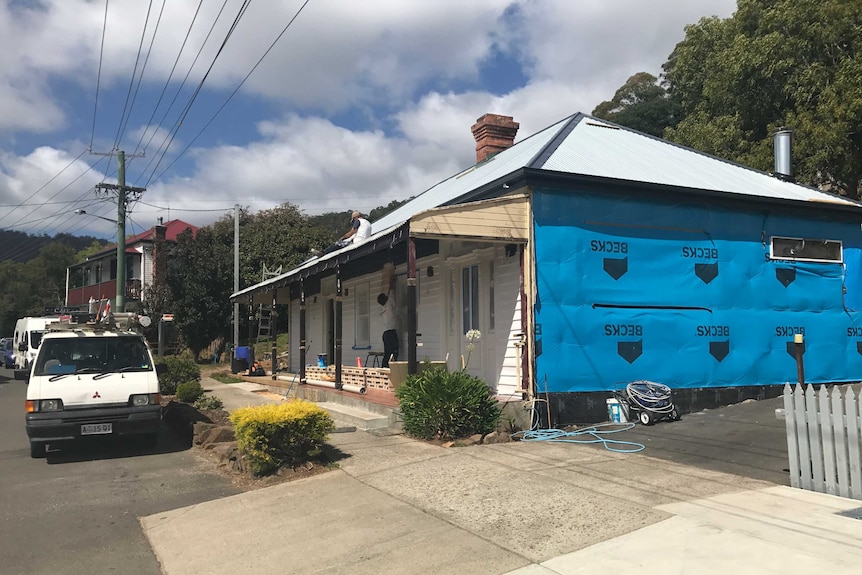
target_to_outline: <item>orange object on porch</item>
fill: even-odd
[[[356,359],[356,367],[362,367],[362,362],[361,357],[357,356]]]

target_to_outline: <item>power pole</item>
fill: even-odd
[[[115,307],[118,312],[124,312],[125,294],[125,280],[126,218],[127,204],[129,195],[134,195],[136,200],[147,188],[126,186],[125,177],[125,166],[126,156],[124,151],[120,150],[117,152],[118,172],[118,181],[116,185],[103,183],[95,185],[96,189],[115,192],[117,199],[117,265]],[[101,156],[110,154],[97,154]]]
[[[238,293],[240,284],[239,257],[239,245],[240,229],[239,224],[240,208],[239,204],[235,204],[234,209],[234,293]],[[239,314],[240,304],[234,301],[233,310],[233,335],[234,351],[238,347],[239,341]]]

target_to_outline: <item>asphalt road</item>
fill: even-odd
[[[0,572],[12,574],[47,574],[90,575],[116,573],[161,574],[159,564],[141,530],[137,518],[234,494],[238,491],[192,450],[190,430],[176,430],[163,426],[157,447],[148,449],[139,444],[131,445],[107,439],[49,452],[47,459],[31,459],[24,424],[25,381],[14,381],[12,370],[0,369],[0,564]]]

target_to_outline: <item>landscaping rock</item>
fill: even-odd
[[[236,438],[233,428],[228,426],[219,426],[203,430],[200,434],[195,433],[195,443],[202,446],[207,450],[211,444],[230,442],[235,442]]]

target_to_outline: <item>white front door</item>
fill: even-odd
[[[483,330],[481,315],[483,294],[480,276],[480,266],[477,262],[460,267],[460,309],[459,349],[463,356],[468,372],[479,377],[483,377],[483,346],[481,340],[474,337]]]

